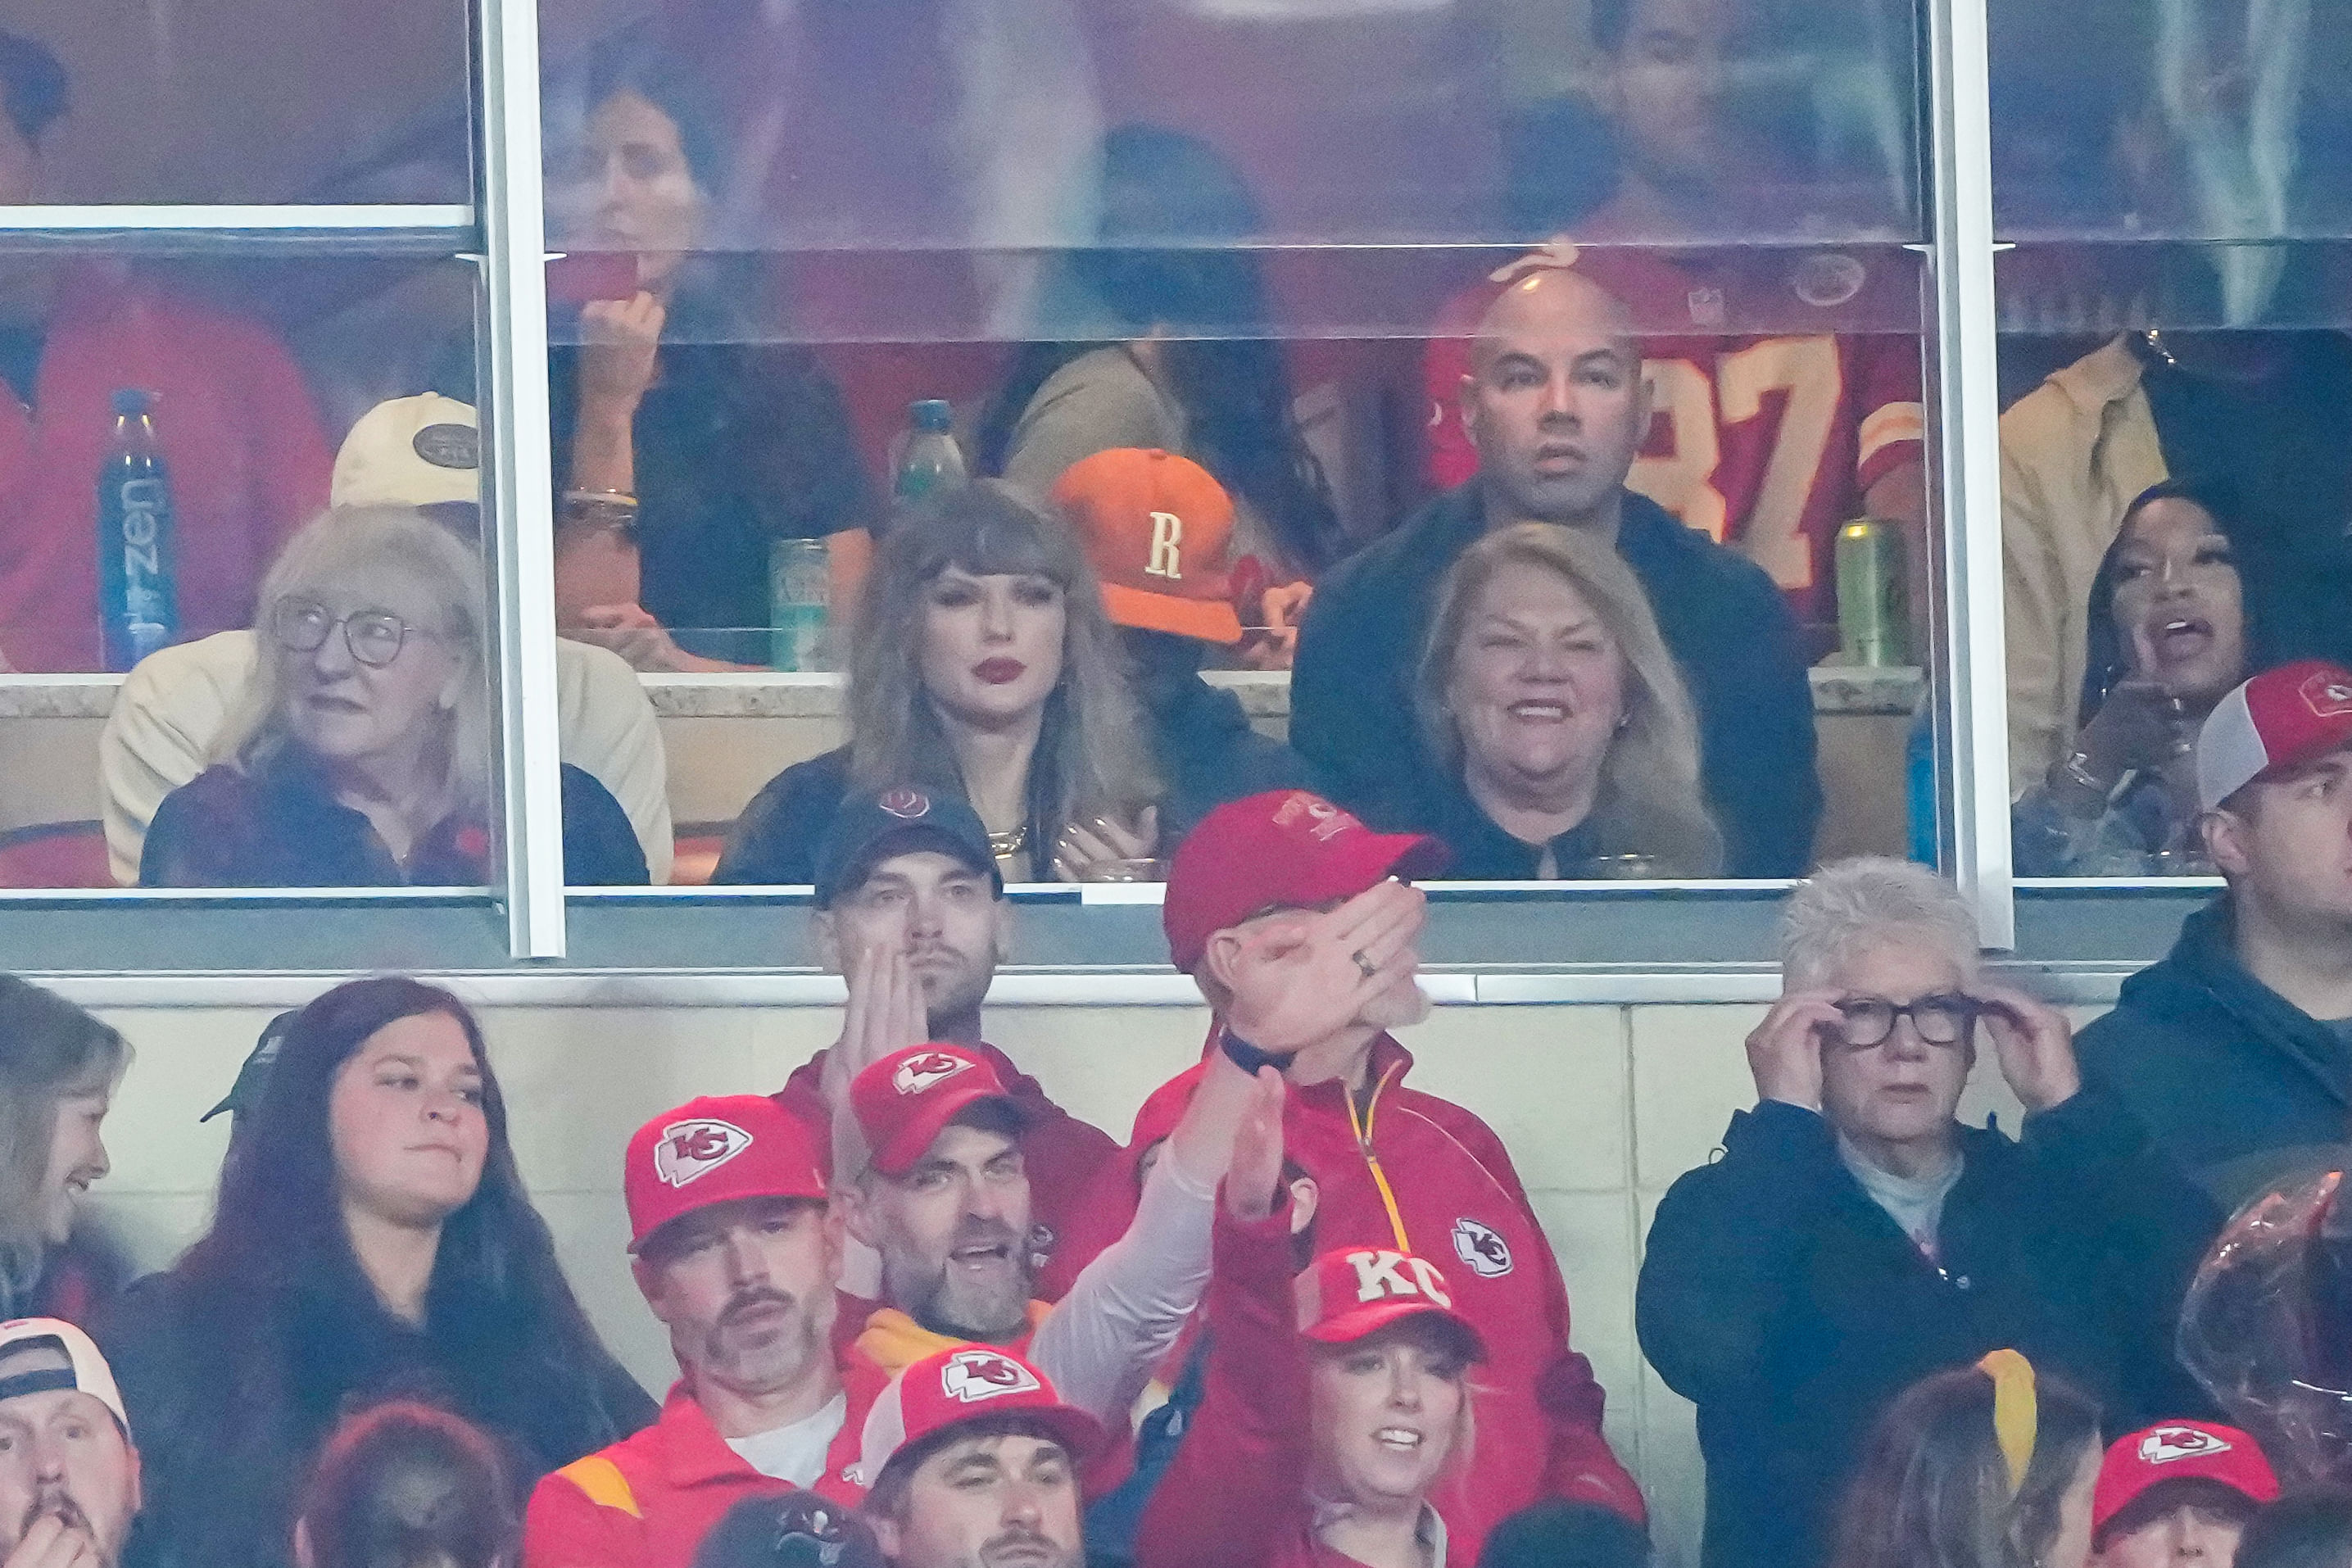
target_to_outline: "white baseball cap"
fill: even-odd
[[[477,410],[471,405],[431,392],[387,400],[373,407],[352,426],[337,456],[331,477],[331,503],[335,506],[397,505],[413,506],[479,501],[479,439]]]
[[[130,1426],[125,1407],[110,1368],[88,1335],[75,1325],[55,1318],[25,1318],[0,1322],[0,1360],[21,1345],[48,1343],[62,1351],[69,1362],[69,1369],[32,1371],[11,1373],[0,1369],[0,1401],[26,1394],[71,1389],[94,1396],[113,1414],[128,1436]]]
[[[2204,809],[2212,810],[2242,788],[2267,773],[2304,763],[2352,743],[2352,670],[2317,659],[2305,659],[2266,670],[2231,690],[2206,719],[2198,736],[2196,758],[2200,799]]]

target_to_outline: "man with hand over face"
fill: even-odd
[[[139,1459],[111,1371],[83,1331],[59,1320],[31,1317],[0,1323],[0,1564],[7,1568],[116,1568],[141,1503]]]
[[[986,1060],[1026,1116],[1024,1147],[1033,1184],[1041,1266],[1035,1286],[1041,1300],[1058,1300],[1087,1261],[1118,1234],[1090,1232],[1081,1223],[1097,1176],[1108,1173],[1119,1147],[1108,1134],[1062,1110],[1007,1055],[983,1039],[982,1004],[1013,940],[1013,912],[982,824],[965,802],[904,786],[846,798],[816,854],[814,930],[824,967],[847,977],[850,994],[842,1038],[795,1071],[775,1100],[816,1131],[821,1151],[830,1152],[829,1106],[864,1068],[890,1051],[928,1042],[951,1043]],[[849,1288],[870,1294],[853,1251]]]
[[[1783,914],[1784,994],[1746,1043],[1759,1103],[1732,1119],[1717,1161],[1681,1176],[1661,1203],[1651,1228],[1636,1299],[1642,1349],[1670,1386],[1696,1402],[1708,1480],[1704,1568],[1811,1568],[1825,1556],[1829,1519],[1866,1434],[1886,1405],[1917,1378],[2010,1346],[2095,1395],[2117,1428],[2204,1407],[2171,1350],[2179,1301],[2220,1216],[2116,1100],[2084,1088],[2063,1016],[1980,973],[1974,916],[1927,868],[1865,858],[1832,866],[1793,893]],[[2020,1141],[1954,1120],[1982,1030],[2025,1114]]]
[[[1534,1504],[1643,1525],[1642,1496],[1601,1435],[1603,1395],[1585,1358],[1570,1348],[1568,1297],[1557,1260],[1498,1136],[1468,1110],[1404,1085],[1413,1059],[1390,1031],[1422,1021],[1430,1005],[1415,983],[1426,898],[1399,879],[1439,870],[1444,851],[1433,839],[1378,834],[1318,795],[1291,790],[1251,796],[1213,810],[1175,854],[1162,913],[1174,964],[1192,974],[1217,1017],[1201,1081],[1273,1067],[1287,1084],[1282,1131],[1288,1157],[1317,1188],[1316,1248],[1368,1248],[1440,1260],[1460,1313],[1493,1352],[1483,1373],[1476,1462],[1438,1503],[1460,1561],[1470,1561],[1493,1526]]]

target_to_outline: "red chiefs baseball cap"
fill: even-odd
[[[1064,1403],[1045,1375],[1017,1354],[992,1346],[968,1344],[938,1352],[907,1367],[877,1398],[864,1426],[857,1478],[870,1489],[895,1456],[967,1423],[1016,1415],[1044,1426],[1080,1465],[1107,1445],[1107,1431],[1094,1416]]]
[[[1029,1119],[992,1065],[983,1057],[951,1045],[927,1044],[895,1052],[863,1069],[851,1085],[852,1108],[869,1147],[872,1166],[888,1175],[901,1174],[910,1168],[945,1129],[973,1106],[991,1101],[1002,1103],[1020,1125]]]
[[[1263,793],[1223,805],[1205,816],[1175,851],[1163,897],[1163,922],[1175,968],[1189,973],[1199,966],[1211,935],[1276,909],[1312,907],[1360,894],[1389,876],[1421,878],[1441,870],[1450,857],[1441,842],[1426,836],[1376,834],[1350,814],[1310,792],[1295,790]]]
[[[2140,1496],[2156,1486],[2181,1479],[2202,1479],[2219,1483],[2263,1505],[2279,1497],[2281,1488],[2273,1470],[2254,1440],[2235,1427],[2181,1420],[2154,1426],[2116,1440],[2105,1452],[2094,1493],[2093,1525],[2095,1535]]]
[[[2229,692],[2206,719],[2198,736],[2196,760],[2200,803],[2206,810],[2216,808],[2243,786],[2275,772],[2307,763],[2352,742],[2352,670],[2321,660],[2308,658],[2263,671]]]
[[[1454,1306],[1452,1292],[1437,1266],[1426,1259],[1391,1248],[1349,1247],[1325,1252],[1293,1282],[1297,1327],[1303,1337],[1326,1344],[1347,1345],[1412,1317],[1437,1317],[1454,1325],[1466,1340],[1471,1359],[1483,1362],[1487,1352],[1478,1329]]]
[[[824,1201],[828,1195],[812,1134],[804,1123],[764,1096],[700,1097],[647,1121],[631,1138],[625,1161],[624,1188],[633,1232],[629,1252],[639,1252],[649,1237],[667,1223],[710,1205],[747,1198],[791,1198]]]

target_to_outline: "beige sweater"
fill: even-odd
[[[2008,706],[2012,798],[2040,781],[2073,742],[2085,668],[2088,594],[2131,499],[2168,477],[2137,356],[2121,336],[2053,374],[2000,418]]]

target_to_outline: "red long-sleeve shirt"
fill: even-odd
[[[1642,1495],[1601,1434],[1605,1396],[1584,1357],[1570,1348],[1569,1300],[1557,1261],[1497,1134],[1464,1107],[1403,1086],[1412,1058],[1399,1043],[1384,1036],[1373,1047],[1368,1070],[1375,1089],[1360,1124],[1340,1081],[1291,1088],[1284,1121],[1287,1155],[1316,1179],[1320,1194],[1313,1229],[1318,1252],[1352,1245],[1393,1247],[1433,1258],[1445,1269],[1456,1307],[1478,1327],[1491,1355],[1479,1375],[1477,1458],[1473,1473],[1441,1503],[1455,1563],[1473,1563],[1489,1529],[1533,1501],[1554,1497],[1600,1506],[1639,1524],[1647,1522]],[[1205,1442],[1216,1428],[1201,1419],[1192,1428]]]

